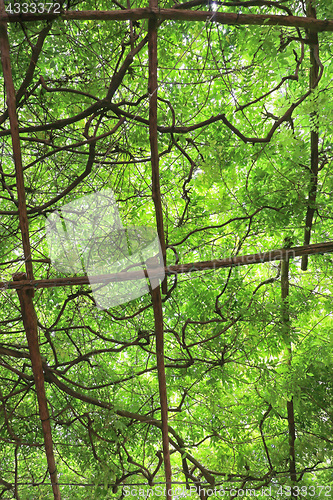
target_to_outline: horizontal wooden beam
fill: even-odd
[[[308,17],[275,15],[253,14],[244,14],[177,9],[136,8],[138,9],[111,10],[105,11],[95,10],[97,11],[64,11],[58,14],[50,13],[37,14],[29,13],[9,14],[0,16],[0,21],[2,20],[10,23],[17,22],[30,22],[60,18],[66,20],[75,20],[82,21],[89,20],[112,21],[151,19],[153,18],[159,21],[170,20],[183,20],[188,21],[215,22],[227,25],[239,25],[282,26],[294,28],[304,28],[319,32],[326,31],[333,32],[333,20],[320,20]]]
[[[204,271],[257,264],[289,258],[294,258],[306,255],[311,255],[328,253],[333,252],[333,242],[319,243],[286,249],[284,248],[247,255],[214,260],[166,266],[164,271],[168,275],[175,275],[200,271]],[[37,289],[68,286],[83,285],[95,283],[102,283],[121,282],[142,279],[142,272],[131,271],[133,272],[123,272],[93,276],[84,276],[48,279],[32,280],[26,280],[7,282],[0,282],[0,290],[12,289],[33,288]],[[150,278],[161,276],[158,269],[155,274],[150,268],[149,273]],[[143,276],[148,277],[146,270]]]

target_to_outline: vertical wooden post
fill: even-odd
[[[40,419],[41,420],[48,466],[54,496],[54,500],[61,500],[60,490],[59,488],[53,448],[52,436],[44,382],[44,375],[41,357],[39,349],[37,323],[37,318],[32,298],[33,294],[32,289],[23,289],[17,290],[21,308],[22,317],[27,339],[34,378],[37,395]],[[25,273],[18,273],[12,277],[15,280],[26,279]]]
[[[172,497],[171,492],[171,467],[168,430],[168,412],[167,391],[164,358],[164,341],[163,320],[162,305],[160,287],[156,287],[152,292],[152,298],[154,314],[155,333],[156,341],[156,354],[158,374],[159,389],[161,409],[162,431],[163,456],[165,473],[166,487],[166,499],[171,500]]]
[[[308,204],[305,223],[304,240],[304,245],[308,245],[310,242],[311,232],[315,210],[315,206],[317,193],[318,175],[318,166],[319,162],[318,158],[319,136],[318,130],[314,129],[310,133],[310,146],[311,150],[310,157],[310,168],[311,176],[308,197]],[[319,55],[319,46],[318,33],[310,30],[308,32],[308,36],[310,51],[310,76],[309,83],[310,89],[314,89],[317,85],[318,81],[319,69],[318,59]],[[316,10],[313,5],[313,0],[307,0],[307,17],[316,18]],[[302,256],[301,267],[302,271],[306,271],[308,266],[308,255]],[[311,116],[314,123],[311,125],[317,127],[318,114],[314,111]]]
[[[283,336],[286,347],[286,362],[289,367],[291,365],[292,357],[292,350],[290,334],[290,326],[289,303],[288,304],[289,296],[289,258],[287,257],[281,260],[281,287],[282,309],[282,319]],[[296,484],[297,479],[296,468],[296,456],[295,447],[296,433],[294,412],[293,397],[287,401],[287,415],[288,425],[289,447],[289,468],[290,478],[293,484]],[[292,489],[291,496],[293,498],[298,498],[298,496]]]
[[[158,64],[157,57],[157,19],[149,19],[148,26],[149,79],[148,88],[150,100],[149,105],[149,132],[151,155],[152,177],[152,195],[155,207],[156,215],[157,230],[161,246],[164,263],[166,266],[166,251],[163,221],[163,216],[160,190],[158,145],[157,122],[157,68]],[[171,468],[169,444],[168,429],[168,413],[167,392],[164,359],[164,341],[163,318],[161,295],[160,286],[152,290],[152,298],[154,314],[156,345],[156,352],[158,375],[160,400],[161,408],[162,432],[163,454],[166,484],[166,496],[167,500],[171,500]],[[149,0],[149,4],[150,8],[158,8],[158,0]],[[162,291],[166,294],[166,277],[162,284]]]
[[[157,69],[158,65],[157,52],[157,19],[149,19],[148,24],[148,42],[149,64],[149,79],[148,84],[149,100],[149,135],[151,155],[152,177],[152,195],[155,207],[156,216],[157,230],[161,246],[164,264],[166,267],[166,247],[164,229],[162,205],[161,200],[158,143],[157,120],[157,100],[158,92]],[[158,7],[158,0],[149,0],[149,5],[151,8]],[[167,293],[166,284],[167,286],[167,277],[162,281],[162,292]]]
[[[33,272],[29,234],[29,227],[27,213],[25,192],[22,163],[22,159],[16,109],[16,98],[12,75],[9,43],[6,23],[0,20],[0,39],[1,59],[3,70],[7,98],[8,114],[10,122],[12,144],[15,167],[18,202],[19,220],[25,261],[26,275],[21,273],[13,277],[13,279],[22,279],[22,275],[27,279],[33,280]],[[33,290],[22,289],[18,291],[23,321],[29,348],[30,356],[38,400],[40,419],[41,419],[48,466],[55,500],[61,500],[60,491],[58,483],[53,448],[52,438],[44,384],[44,376],[38,342],[37,325],[37,319],[33,303]],[[0,0],[0,14],[5,14],[5,9],[4,0]]]
[[[33,279],[33,274],[29,236],[28,219],[27,215],[25,191],[24,184],[21,152],[18,128],[18,121],[16,111],[16,99],[10,60],[10,53],[6,22],[0,21],[0,28],[1,61],[2,63],[7,98],[8,114],[10,122],[14,161],[15,165],[17,193],[18,197],[18,202],[19,220],[22,237],[26,271],[28,279]],[[0,0],[0,15],[5,14],[4,0]]]

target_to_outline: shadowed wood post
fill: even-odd
[[[319,158],[319,149],[318,114],[315,110],[311,116],[311,121],[312,129],[310,133],[310,173],[311,175],[308,196],[308,204],[305,222],[304,241],[304,245],[308,245],[310,243],[311,233],[315,211],[315,207],[317,195]],[[310,89],[314,89],[318,86],[319,64],[319,46],[318,33],[311,30],[308,31],[308,36],[310,51],[310,76],[309,83]],[[307,17],[316,18],[316,10],[312,1],[313,0],[307,0]],[[302,257],[301,269],[306,272],[308,265],[308,255]]]
[[[17,291],[20,303],[23,323],[27,339],[37,395],[39,412],[44,438],[44,442],[50,478],[51,480],[54,498],[56,500],[60,500],[61,498],[57,475],[56,465],[54,455],[49,413],[47,404],[47,400],[45,390],[44,375],[38,340],[37,318],[32,298],[33,296],[33,290],[29,289],[22,289]],[[14,280],[22,279],[25,276],[23,272],[13,276]]]
[[[0,21],[0,37],[1,59],[6,90],[8,111],[15,167],[17,195],[18,201],[19,221],[22,239],[26,273],[21,273],[13,277],[14,281],[25,279],[33,280],[33,272],[29,234],[29,227],[27,213],[24,183],[20,142],[16,109],[16,98],[11,69],[9,43],[6,22]],[[24,327],[28,344],[38,401],[39,411],[43,432],[47,462],[55,500],[61,500],[60,491],[57,478],[52,439],[44,382],[44,376],[38,342],[37,319],[32,299],[34,294],[34,290],[22,288],[17,291],[19,298]],[[0,0],[0,14],[5,12],[4,0]]]
[[[290,368],[292,360],[292,345],[290,333],[291,333],[290,325],[289,302],[289,258],[281,260],[281,287],[282,309],[282,313],[281,318],[283,334],[283,339],[285,346],[286,363]],[[289,467],[290,479],[295,486],[297,481],[296,466],[296,461],[295,442],[296,438],[295,417],[293,395],[287,402],[288,437],[289,449]],[[291,494],[291,498],[298,498],[297,494],[292,487]]]
[[[18,201],[18,213],[24,253],[26,271],[28,279],[33,279],[33,273],[31,257],[31,251],[29,237],[29,231],[26,204],[26,200],[23,175],[20,141],[18,126],[18,120],[16,112],[16,98],[12,75],[10,59],[10,51],[6,22],[0,22],[0,32],[1,60],[6,91],[7,99],[8,112],[10,123],[10,129],[15,167],[17,193]],[[0,13],[5,11],[4,0],[0,0]]]
[[[164,266],[166,265],[166,249],[163,222],[163,215],[160,188],[159,158],[158,151],[157,110],[157,92],[158,88],[157,75],[157,68],[158,64],[157,53],[157,18],[155,19],[149,19],[148,26],[149,81],[148,80],[149,103],[149,135],[151,155],[152,179],[152,195],[155,207],[157,230],[163,256]],[[162,305],[160,288],[159,286],[152,290],[152,300],[153,304],[156,346],[156,353],[161,411],[163,454],[166,484],[166,496],[167,500],[171,500],[171,468],[169,444],[168,429],[168,412],[167,391],[164,358],[164,334]],[[161,285],[163,293],[167,293],[167,278],[166,275]],[[157,9],[158,5],[157,0],[150,0],[149,6]]]

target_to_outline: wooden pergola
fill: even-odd
[[[306,18],[288,15],[264,15],[225,13],[217,11],[190,11],[191,8],[206,3],[199,0],[194,0],[178,5],[171,9],[159,9],[157,0],[149,0],[148,8],[101,11],[63,11],[59,14],[50,13],[38,14],[6,14],[4,0],[0,0],[0,39],[1,57],[6,91],[10,131],[0,131],[0,136],[10,133],[15,164],[18,207],[14,215],[18,214],[25,259],[25,273],[13,275],[13,281],[0,283],[0,290],[17,289],[29,349],[38,400],[40,418],[43,431],[48,467],[55,500],[61,499],[53,447],[49,413],[45,391],[45,377],[52,378],[41,358],[37,330],[37,318],[34,306],[34,291],[43,288],[100,283],[138,279],[136,272],[121,273],[91,277],[83,276],[71,276],[55,279],[35,279],[31,255],[28,217],[33,211],[27,208],[20,142],[20,132],[29,132],[29,128],[19,129],[16,107],[16,93],[13,82],[10,57],[10,46],[7,31],[7,23],[23,23],[57,19],[82,21],[97,20],[109,22],[148,19],[149,84],[148,89],[150,99],[149,116],[149,131],[151,158],[152,197],[155,205],[157,230],[162,250],[166,276],[232,267],[250,265],[279,260],[302,257],[302,269],[306,270],[308,256],[333,252],[333,242],[310,244],[313,209],[310,202],[307,215],[304,245],[299,247],[282,248],[249,255],[237,256],[203,262],[169,265],[166,261],[166,249],[160,187],[158,132],[157,113],[158,81],[157,77],[158,33],[159,24],[166,20],[219,23],[227,25],[276,26],[309,30],[309,43],[312,48],[311,53],[312,70],[308,92],[290,107],[274,124],[265,138],[245,137],[222,113],[208,120],[204,124],[220,120],[237,136],[246,143],[269,142],[274,133],[283,122],[288,121],[296,107],[308,96],[317,85],[322,69],[316,57],[318,42],[317,32],[333,32],[333,20],[316,20],[315,10],[311,7]],[[162,429],[163,452],[167,492],[172,488],[169,442],[168,411],[164,358],[163,318],[161,293],[167,293],[166,277],[161,286],[151,291],[155,323],[156,351],[162,419],[153,423]],[[312,164],[311,169],[316,180],[318,171],[318,134],[311,131]],[[133,59],[140,44],[128,54],[118,73],[119,82]],[[97,109],[112,107],[110,90],[105,99],[93,105]],[[93,149],[97,139],[91,137],[88,142]],[[60,128],[66,123],[65,119],[54,125]],[[120,412],[125,417],[134,418],[129,412]],[[176,126],[167,128],[172,132],[179,131]],[[128,116],[124,114],[120,119],[124,121]],[[169,491],[166,499],[172,499]],[[315,186],[312,193],[315,198]]]

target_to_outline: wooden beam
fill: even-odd
[[[287,249],[283,248],[269,251],[246,255],[191,263],[166,266],[165,273],[169,275],[174,275],[199,271],[206,271],[218,269],[258,264],[274,261],[279,261],[287,257],[292,258],[308,255],[323,254],[333,252],[333,241],[291,248]],[[143,278],[141,272],[118,272],[120,273],[107,274],[95,276],[84,276],[34,280],[23,280],[8,282],[0,282],[0,290],[12,289],[33,288],[37,289],[67,286],[76,286],[94,283],[100,283],[121,282],[139,279]],[[153,271],[150,269],[149,276],[154,278]],[[145,270],[144,274],[147,279],[148,275]],[[159,277],[159,272],[158,270],[155,277]]]
[[[333,31],[333,20],[329,19],[322,20],[314,19],[309,17],[293,16],[254,14],[243,14],[207,11],[194,11],[182,9],[137,8],[139,9],[110,10],[106,11],[90,11],[86,10],[78,11],[64,11],[59,14],[46,13],[44,14],[6,14],[0,15],[0,19],[9,23],[36,22],[43,20],[50,20],[60,18],[66,20],[74,20],[83,21],[87,20],[116,21],[148,19],[155,18],[159,21],[170,20],[183,20],[193,22],[199,21],[204,22],[210,21],[228,25],[246,25],[269,26],[283,26],[293,28],[295,27],[309,29],[316,32]]]

